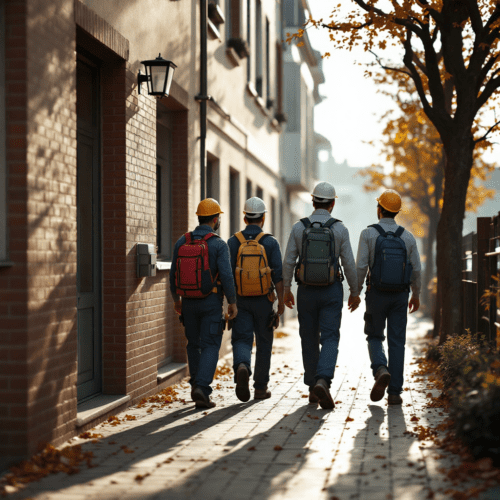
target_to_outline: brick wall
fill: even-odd
[[[27,232],[26,145],[27,112],[26,103],[26,81],[27,75],[26,52],[26,0],[5,2],[6,41],[6,117],[7,123],[6,138],[7,180],[8,202],[7,206],[9,243],[8,251],[10,260],[15,264],[10,268],[0,268],[0,468],[5,465],[6,457],[11,456],[15,457],[24,455],[27,451],[26,431],[27,427],[26,402],[27,373],[26,358],[27,330],[26,236]]]
[[[28,105],[27,179],[28,243],[27,267],[28,283],[28,392],[27,396],[29,449],[33,450],[38,443],[46,441],[60,442],[73,435],[76,417],[76,377],[77,369],[76,350],[76,263],[77,249],[76,198],[76,88],[75,31],[72,0],[58,0],[49,3],[44,0],[29,0],[27,15]]]

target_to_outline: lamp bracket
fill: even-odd
[[[138,82],[138,94],[141,94],[141,87],[142,83],[144,83],[148,81],[148,77],[147,75],[143,75],[139,69],[137,78]]]

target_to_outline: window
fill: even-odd
[[[262,7],[261,0],[256,0],[256,12],[255,35],[255,72],[256,72],[255,76],[256,78],[255,83],[256,91],[261,98],[263,94],[263,65],[262,42]]]
[[[276,226],[277,219],[276,216],[276,201],[274,197],[271,197],[271,215],[270,219],[271,225],[271,230],[272,234],[276,236],[277,227]]]
[[[250,49],[250,51],[252,51],[251,46],[251,14],[252,0],[247,0],[247,40],[248,46]],[[250,82],[252,81],[252,72],[251,57],[250,55],[247,59],[247,81]]]
[[[246,199],[248,199],[252,197],[253,190],[252,181],[248,179],[247,178],[246,185]]]
[[[6,187],[6,176],[7,172],[6,165],[6,125],[5,106],[6,102],[5,97],[5,71],[6,67],[5,60],[5,27],[4,6],[5,2],[1,2],[0,5],[0,261],[7,261],[7,246],[6,242],[7,232]]]
[[[230,171],[230,181],[229,185],[230,193],[230,233],[231,235],[235,233],[239,230],[239,208],[240,204],[239,195],[239,173],[231,168]]]
[[[256,196],[261,199],[263,199],[263,189],[259,186],[257,186],[256,191]]]
[[[157,176],[156,180],[157,210],[157,237],[158,255],[160,260],[171,260],[172,256],[172,244],[171,225],[172,210],[171,203],[172,197],[171,188],[172,184],[171,179],[171,152],[172,142],[171,131],[162,123],[157,122]],[[167,113],[161,113],[159,119],[166,120]]]
[[[219,201],[219,160],[208,153],[207,156],[207,198],[213,198]]]
[[[271,93],[270,70],[270,24],[268,19],[266,17],[266,34],[265,32],[266,37],[265,66],[266,90],[266,106],[268,109],[273,107],[273,101],[271,97]]]

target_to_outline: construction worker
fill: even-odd
[[[334,409],[334,402],[330,393],[331,382],[333,378],[337,360],[343,299],[342,272],[339,262],[340,256],[350,289],[348,306],[352,313],[358,307],[360,302],[357,284],[355,265],[347,228],[339,221],[331,216],[337,198],[334,186],[327,182],[320,182],[315,187],[312,194],[314,210],[312,215],[295,223],[290,234],[283,265],[284,299],[285,305],[291,309],[295,303],[293,294],[290,289],[295,267],[295,277],[298,284],[297,300],[299,327],[299,332],[301,339],[304,370],[304,382],[309,388],[309,403],[314,404],[319,403],[323,409]]]
[[[232,325],[233,367],[235,374],[236,392],[237,398],[244,402],[250,400],[249,379],[251,372],[251,354],[255,332],[256,352],[254,379],[254,399],[266,399],[272,397],[268,387],[273,339],[273,304],[275,297],[273,290],[275,286],[278,302],[278,315],[282,315],[284,311],[281,251],[278,241],[271,235],[263,232],[262,228],[265,222],[266,206],[262,199],[253,196],[245,202],[243,214],[246,229],[232,236],[228,241],[230,252],[232,269],[235,274],[237,293],[238,315]]]
[[[175,310],[183,323],[187,340],[187,354],[190,373],[191,395],[196,407],[211,408],[216,404],[209,398],[212,391],[210,385],[213,380],[218,360],[224,326],[223,309],[223,292],[227,298],[229,319],[233,319],[237,314],[236,295],[230,263],[228,245],[214,232],[220,227],[222,210],[216,199],[209,198],[201,201],[196,212],[199,224],[193,231],[181,236],[175,245],[170,273],[170,288]]]
[[[402,403],[403,378],[407,315],[407,307],[413,313],[419,309],[420,304],[419,300],[421,267],[419,254],[414,236],[407,230],[397,225],[394,219],[401,209],[401,196],[395,191],[391,189],[385,191],[378,199],[377,216],[380,222],[363,230],[360,236],[357,259],[358,290],[360,294],[369,267],[369,276],[367,281],[365,323],[364,331],[367,336],[368,347],[372,370],[375,380],[370,396],[372,401],[378,401],[382,399],[387,388],[389,405],[398,405]],[[385,339],[384,333],[386,321],[389,353],[389,364],[385,355],[383,343]],[[410,287],[413,293],[408,303]]]

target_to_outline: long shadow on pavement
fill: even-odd
[[[93,467],[88,468],[83,463],[78,473],[71,475],[60,473],[48,476],[35,483],[31,483],[27,488],[9,497],[13,500],[17,500],[31,495],[38,495],[45,492],[57,492],[62,489],[86,484],[92,481],[96,481],[118,472],[125,472],[136,466],[150,461],[155,464],[164,460],[179,452],[189,441],[205,432],[210,432],[211,428],[226,421],[243,411],[249,410],[252,404],[237,404],[211,410],[204,417],[177,425],[174,424],[181,419],[203,413],[203,411],[190,406],[151,420],[141,425],[140,420],[134,422],[125,430],[115,433],[108,437],[100,439],[98,443],[82,442],[82,452],[89,451],[94,452]],[[104,491],[102,498],[107,498]]]
[[[320,410],[316,411],[304,404],[291,413],[285,415],[271,427],[264,429],[266,423],[262,423],[263,430],[249,438],[238,439],[226,442],[224,446],[233,447],[233,450],[219,458],[213,460],[206,466],[193,465],[193,471],[187,471],[185,479],[172,487],[166,486],[162,491],[147,497],[151,500],[156,499],[183,500],[197,498],[205,500],[222,500],[233,499],[244,500],[253,498],[266,499],[276,493],[285,491],[287,482],[305,466],[310,467],[314,459],[314,453],[307,448],[308,443],[321,428],[324,422],[322,418],[327,412]]]
[[[356,499],[387,500],[387,498],[396,498],[395,489],[407,485],[413,489],[414,484],[413,477],[408,477],[409,449],[415,442],[415,438],[407,434],[404,413],[401,406],[396,406],[384,408],[370,403],[368,407],[370,414],[366,420],[364,427],[357,431],[351,450],[346,456],[341,453],[336,457],[336,465],[329,480],[329,498],[348,499]],[[351,437],[347,435],[343,439],[345,443]],[[340,462],[344,460],[347,462],[344,468]],[[416,471],[418,466],[414,463]],[[418,495],[411,498],[419,498]]]

